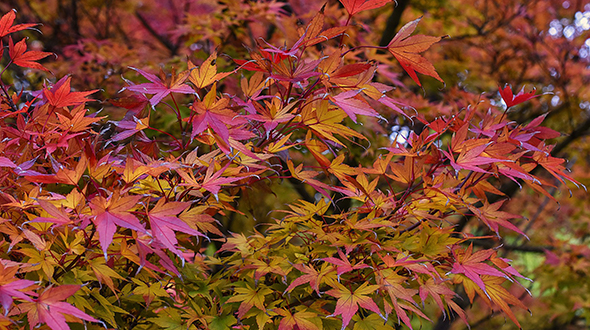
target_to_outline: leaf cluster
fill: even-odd
[[[552,199],[546,188],[552,184],[532,171],[540,166],[561,182],[576,182],[566,171],[563,159],[551,156],[552,144],[545,142],[560,134],[542,126],[542,116],[522,126],[508,120],[503,109],[473,105],[454,115],[430,119],[414,111],[394,96],[394,87],[377,80],[377,50],[389,51],[419,86],[417,71],[442,81],[431,63],[421,54],[441,38],[412,34],[420,19],[407,23],[387,47],[365,45],[350,37],[355,34],[354,17],[362,11],[378,8],[390,1],[342,1],[345,24],[333,24],[327,19],[325,6],[296,31],[294,41],[285,45],[261,40],[226,72],[218,67],[218,53],[213,50],[201,64],[188,60],[169,73],[134,67],[125,74],[125,96],[111,102],[126,114],[118,121],[87,110],[98,90],[74,91],[69,75],[26,94],[3,82],[0,102],[0,300],[4,314],[0,324],[20,328],[40,326],[65,330],[83,321],[88,328],[278,329],[391,328],[401,323],[412,329],[416,319],[430,320],[424,306],[433,304],[443,315],[457,315],[467,324],[465,310],[456,303],[455,285],[462,286],[472,302],[476,295],[520,325],[510,306],[527,307],[503,285],[524,277],[493,249],[474,249],[472,242],[508,230],[525,235],[512,221],[521,217],[500,209],[504,201],[490,202],[488,196],[504,194],[495,187],[501,178],[522,182]],[[245,216],[239,208],[240,199],[271,191],[276,184],[289,181],[318,197],[291,201],[288,209],[273,212],[273,220],[246,233],[232,233],[220,223],[231,217]],[[400,120],[420,122],[424,129],[375,147],[368,165],[347,163],[347,151],[369,141],[355,126],[385,119],[380,113],[398,114]],[[47,70],[39,61],[50,54],[27,49],[26,38],[14,43],[10,34],[29,28],[31,24],[12,25],[16,14],[11,10],[0,19],[0,37],[9,36],[6,70],[13,67]],[[474,236],[454,232],[454,225],[463,216],[473,216],[489,228],[489,232]],[[509,108],[535,97],[523,91],[515,96],[508,86],[500,92]],[[172,118],[171,126],[163,125],[159,118]],[[277,9],[263,8],[268,15]]]

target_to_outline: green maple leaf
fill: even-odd
[[[227,301],[227,303],[234,302],[241,302],[240,306],[238,310],[238,318],[241,318],[254,306],[263,311],[266,309],[264,305],[265,296],[273,292],[272,290],[266,287],[251,288],[248,284],[243,288],[239,287],[235,288],[237,295],[230,297]]]

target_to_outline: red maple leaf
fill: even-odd
[[[392,1],[390,0],[339,0],[345,8],[349,14],[350,17],[361,11],[379,8]]]
[[[328,294],[334,297],[338,298],[334,313],[329,316],[342,315],[342,329],[346,328],[357,311],[359,306],[363,308],[374,312],[382,316],[381,312],[373,300],[369,297],[367,295],[375,291],[380,286],[376,285],[369,285],[365,282],[353,292],[342,285],[336,283],[337,287],[326,292]]]
[[[145,108],[148,103],[149,105],[149,99],[143,94],[132,94],[134,95],[108,100],[108,101],[115,106],[127,109],[128,110],[124,118],[125,120],[129,120],[136,116],[140,116],[140,114]],[[127,83],[132,84],[128,80]]]
[[[157,203],[152,210],[149,211],[148,215],[153,236],[155,240],[159,242],[171,251],[182,258],[182,253],[176,248],[177,240],[174,231],[179,231],[196,236],[204,236],[203,234],[190,227],[183,221],[176,216],[190,206],[190,203],[184,202],[170,202],[166,203],[162,197]]]
[[[204,131],[209,127],[216,133],[217,133],[225,144],[229,144],[229,138],[230,134],[227,125],[236,125],[247,122],[244,118],[237,116],[235,112],[228,108],[229,104],[229,100],[225,97],[217,100],[216,91],[216,84],[214,83],[213,87],[204,98],[202,102],[198,102],[194,103],[193,108],[194,112],[192,116],[187,119],[191,121],[192,127],[191,140]]]
[[[510,85],[506,85],[505,88],[499,88],[499,92],[502,98],[506,104],[507,108],[509,108],[515,105],[519,104],[536,97],[541,95],[535,95],[536,90],[534,88],[531,92],[527,93],[524,92],[524,88],[516,95],[514,95]]]
[[[99,321],[70,304],[62,301],[75,293],[80,289],[80,285],[62,285],[58,287],[51,287],[40,294],[39,297],[32,302],[23,303],[21,309],[27,310],[28,321],[31,329],[41,323],[45,323],[53,330],[69,330],[70,328],[67,324],[64,315],[71,315],[80,319],[92,322],[99,322]]]
[[[320,279],[328,272],[326,271],[332,268],[332,267],[325,268],[319,272],[313,267],[302,264],[296,264],[292,266],[305,274],[298,277],[292,282],[290,284],[284,292],[289,292],[298,286],[305,283],[309,283],[312,289],[320,296],[319,286]]]
[[[12,63],[22,67],[26,67],[45,71],[49,72],[49,70],[44,67],[40,64],[35,62],[46,57],[52,54],[48,52],[32,51],[27,51],[26,39],[23,39],[15,44],[14,44],[12,39],[13,38],[9,37],[9,53]]]
[[[415,29],[421,18],[410,22],[403,26],[387,46],[388,50],[392,53],[412,79],[420,86],[422,86],[416,74],[416,71],[420,73],[428,75],[442,82],[442,80],[431,63],[419,54],[425,51],[433,44],[440,41],[441,37],[437,37],[421,35],[409,36]]]
[[[242,179],[241,177],[220,177],[228,167],[230,163],[227,164],[217,172],[213,173],[215,170],[215,161],[213,160],[209,165],[204,179],[201,185],[201,187],[210,192],[216,196],[218,193],[222,185],[226,184]]]
[[[489,144],[483,144],[467,150],[462,150],[457,159],[455,160],[451,153],[444,150],[441,150],[444,154],[450,161],[452,167],[457,171],[464,169],[482,173],[488,173],[487,171],[477,166],[486,165],[498,162],[508,162],[511,160],[493,158],[481,156]]]
[[[431,278],[424,283],[421,284],[419,288],[419,296],[423,305],[429,294],[433,299],[442,312],[444,317],[446,318],[445,307],[442,298],[443,298],[449,308],[453,310],[466,324],[468,323],[466,317],[465,312],[450,298],[457,296],[457,294],[442,282],[438,282]]]
[[[338,252],[340,259],[332,257],[322,258],[322,260],[337,266],[337,272],[338,278],[342,274],[357,269],[369,268],[369,266],[361,262],[354,265],[352,265],[345,254],[339,249]]]
[[[277,64],[289,57],[278,53],[272,53],[264,50],[260,50],[260,54],[253,52],[250,54],[253,60],[246,60],[234,59],[234,62],[240,65],[240,69],[246,69],[244,70],[254,71],[267,72],[271,71],[272,64]]]
[[[51,89],[45,88],[43,90],[43,95],[47,102],[52,105],[58,108],[75,105],[77,105],[88,102],[93,100],[85,97],[94,93],[99,90],[94,90],[82,92],[72,92],[70,87],[71,77],[67,76],[59,80]]]
[[[155,94],[150,100],[150,104],[153,106],[157,105],[164,97],[171,93],[194,94],[195,92],[191,87],[185,84],[186,79],[189,77],[189,71],[185,71],[176,76],[175,73],[166,85],[158,76],[139,69],[131,67],[131,68],[139,73],[152,83],[144,83],[136,85],[132,85],[126,88],[128,90],[141,93],[151,94]]]
[[[478,208],[470,204],[468,208],[492,230],[498,235],[499,226],[512,230],[528,238],[524,232],[523,232],[516,226],[508,221],[511,219],[518,218],[522,218],[522,216],[515,215],[510,213],[499,210],[505,201],[506,200],[502,200],[492,204],[489,204],[486,200],[482,207]]]
[[[149,117],[144,118],[140,119],[134,117],[131,119],[125,120],[125,119],[115,123],[117,127],[124,129],[122,132],[120,132],[111,138],[112,141],[118,141],[123,140],[135,134],[144,130],[145,129],[149,128]]]
[[[11,10],[3,16],[0,20],[0,38],[1,38],[11,33],[26,29],[34,26],[39,25],[34,23],[24,24],[20,24],[12,26],[16,17],[16,10]]]
[[[99,234],[99,241],[106,257],[108,248],[113,239],[113,236],[116,230],[116,225],[126,228],[141,232],[145,232],[145,228],[130,211],[136,206],[142,196],[128,196],[120,197],[119,193],[115,193],[108,198],[97,196],[91,200],[90,205],[94,216],[93,220]]]
[[[329,98],[339,107],[356,123],[356,115],[364,115],[376,117],[378,114],[367,102],[358,95],[361,91],[359,90],[353,90],[345,92]]]

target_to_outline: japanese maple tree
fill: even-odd
[[[558,131],[542,126],[545,114],[514,122],[511,111],[531,102],[543,102],[534,89],[513,89],[507,80],[493,82],[498,95],[469,93],[459,102],[443,99],[436,113],[427,113],[416,88],[443,87],[443,77],[429,59],[431,49],[445,47],[446,35],[415,34],[424,19],[411,17],[385,45],[377,46],[367,20],[381,8],[394,9],[392,1],[330,1],[301,13],[301,5],[270,1],[246,2],[236,0],[176,8],[172,1],[161,8],[173,16],[166,22],[148,19],[144,8],[135,10],[133,23],[122,8],[97,7],[94,26],[71,26],[79,36],[91,28],[101,32],[101,18],[143,26],[147,32],[122,33],[127,46],[105,38],[83,39],[65,49],[52,48],[76,64],[67,68],[23,37],[37,24],[14,24],[18,14],[8,9],[0,20],[1,53],[0,134],[0,328],[95,329],[366,329],[418,328],[441,317],[472,323],[465,302],[482,303],[504,314],[517,328],[523,325],[515,312],[529,309],[523,295],[530,280],[504,256],[502,246],[480,244],[508,237],[528,239],[522,213],[505,208],[508,197],[501,185],[511,181],[551,200],[553,182],[579,184],[554,149]],[[153,58],[140,46],[134,47],[134,37],[156,39]],[[394,124],[410,127],[406,136],[383,131]],[[84,74],[82,67],[103,62],[103,68]],[[83,79],[87,85],[82,92],[72,87]],[[474,231],[464,230],[470,220],[479,224]],[[206,18],[204,25],[193,31],[192,26]],[[30,80],[29,90],[19,79]]]

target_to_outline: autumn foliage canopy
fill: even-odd
[[[370,17],[395,7],[389,0],[339,0],[301,11],[303,5],[266,1],[224,1],[176,9],[186,17],[157,28],[139,8],[134,17],[168,54],[165,61],[133,44],[134,36],[100,25],[101,8],[97,8],[96,38],[85,37],[45,51],[38,40],[46,28],[32,21],[17,24],[22,11],[30,19],[36,7],[3,10],[0,25],[1,84],[0,107],[0,329],[278,329],[282,330],[427,328],[440,317],[470,324],[469,303],[482,303],[518,328],[529,307],[524,301],[530,279],[503,254],[501,243],[504,236],[527,241],[525,214],[505,207],[509,195],[499,187],[513,181],[536,196],[555,200],[553,186],[579,182],[569,173],[565,160],[551,153],[561,133],[544,126],[544,113],[520,122],[511,117],[511,111],[546,97],[529,85],[517,85],[515,81],[494,81],[488,94],[456,95],[458,90],[446,85],[428,56],[431,49],[445,47],[448,35],[422,35],[419,14],[405,21],[391,40],[379,46],[373,35]],[[433,100],[441,112],[424,111],[425,89],[462,99],[454,103],[447,99]],[[109,17],[124,30],[124,7],[115,7]],[[393,126],[411,129],[391,133]],[[91,27],[77,26],[79,35]]]

